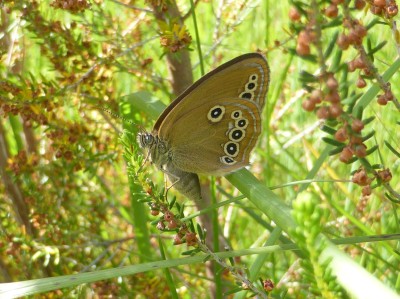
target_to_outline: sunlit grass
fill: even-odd
[[[0,284],[0,295],[19,296],[61,289],[55,296],[108,292],[115,297],[149,293],[158,296],[168,294],[171,287],[181,297],[193,295],[194,299],[209,295],[210,282],[204,266],[205,256],[200,255],[184,260],[180,255],[188,249],[185,244],[173,247],[173,233],[160,233],[151,222],[158,218],[151,216],[148,205],[134,195],[143,191],[123,157],[130,145],[122,142],[120,133],[125,129],[133,132],[146,127],[149,131],[159,114],[172,98],[169,76],[159,41],[157,24],[149,12],[135,13],[129,8],[112,1],[107,1],[81,14],[72,14],[51,8],[48,1],[40,3],[40,11],[46,22],[60,21],[78,46],[70,57],[66,48],[58,57],[66,68],[53,68],[46,40],[58,34],[54,32],[47,36],[36,27],[37,36],[22,24],[17,29],[23,38],[17,40],[24,51],[14,53],[13,60],[24,52],[25,58],[21,72],[16,75],[9,73],[7,79],[24,90],[12,99],[22,106],[45,98],[56,104],[56,112],[48,127],[34,123],[33,132],[39,143],[40,163],[14,178],[14,183],[20,187],[27,199],[34,198],[29,214],[38,231],[36,235],[27,235],[15,219],[12,206],[5,202],[11,197],[5,187],[1,187],[1,221],[7,233],[0,241],[14,246],[0,251],[13,281],[29,281],[15,285]],[[305,112],[301,106],[306,96],[300,78],[301,71],[318,72],[315,65],[290,52],[296,45],[296,34],[290,31],[289,2],[247,1],[244,8],[236,1],[221,7],[219,2],[196,2],[196,14],[205,72],[241,54],[260,50],[267,56],[271,72],[271,82],[267,107],[263,113],[263,132],[248,169],[224,178],[217,178],[215,197],[217,203],[230,199],[230,204],[200,211],[172,189],[168,194],[186,205],[185,217],[199,212],[214,215],[214,229],[208,236],[218,233],[226,239],[231,248],[221,255],[236,257],[235,265],[255,281],[270,278],[277,285],[272,295],[305,298],[307,291],[306,285],[312,284],[307,265],[299,264],[301,254],[297,246],[306,251],[308,247],[290,230],[299,225],[292,219],[303,219],[306,229],[318,228],[327,239],[344,239],[346,244],[337,247],[348,255],[343,257],[334,247],[316,247],[314,253],[323,253],[334,259],[333,264],[336,268],[340,263],[363,266],[370,274],[354,268],[354,273],[374,281],[376,277],[389,287],[376,286],[382,295],[387,289],[399,289],[397,241],[363,239],[361,244],[352,237],[366,238],[370,235],[394,234],[400,230],[398,205],[388,200],[382,187],[375,189],[368,202],[361,202],[361,187],[351,183],[351,175],[360,165],[359,161],[349,166],[340,162],[338,156],[327,156],[329,146],[321,139],[329,135],[320,129],[320,123],[314,113]],[[374,90],[370,83],[366,88],[357,91],[365,95],[360,101],[367,104],[363,116],[376,118],[366,129],[375,131],[374,137],[368,141],[368,147],[379,145],[379,150],[367,157],[370,164],[382,164],[391,169],[393,176],[391,186],[399,192],[399,159],[384,144],[385,140],[399,150],[398,113],[393,107],[376,105]],[[396,47],[391,31],[382,25],[375,25],[370,36],[372,46],[388,40],[387,45],[375,55],[375,62],[381,75],[390,68],[393,94],[399,95]],[[19,118],[12,117],[2,122],[12,163],[19,151],[25,148],[24,129]],[[141,170],[148,186],[155,186],[155,193],[164,187],[163,174],[147,161]],[[303,197],[322,211],[320,217],[310,226],[301,205]],[[218,288],[228,291],[236,288],[234,278],[224,272],[216,281]],[[190,46],[195,81],[201,76],[198,51],[195,39]],[[98,106],[120,113],[125,120],[97,113]],[[356,289],[363,289],[354,281],[342,282],[346,276],[337,269],[338,281],[349,290],[349,282]],[[353,89],[358,76],[356,71],[340,83]],[[74,160],[57,158],[57,153],[65,148],[74,152]],[[196,35],[192,18],[188,14],[185,23],[193,39]],[[323,41],[326,45],[341,27],[336,27],[326,32]],[[351,50],[343,52],[344,61],[355,58],[356,52]],[[182,14],[190,11],[188,1],[179,5]],[[50,139],[48,134],[58,130],[64,133],[58,138]],[[327,62],[329,67],[338,53],[336,47]],[[326,265],[310,258],[315,270]],[[33,279],[74,274],[76,275],[42,280]],[[368,14],[362,21],[368,25],[373,19]],[[257,248],[250,254],[245,250],[269,245],[265,250]],[[142,153],[135,147],[130,158]],[[148,67],[142,65],[149,57],[153,60]],[[32,89],[37,87],[41,92],[33,97]],[[264,188],[278,185],[272,192]],[[45,258],[32,261],[41,253]],[[57,249],[60,253],[60,260],[55,259]],[[346,73],[341,69],[338,80]],[[147,289],[154,283],[153,293]],[[3,60],[2,72],[7,69]],[[22,272],[20,265],[28,265]],[[293,203],[297,210],[292,214]]]

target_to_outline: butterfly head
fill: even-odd
[[[151,133],[147,132],[140,132],[137,136],[138,143],[141,148],[147,148],[149,151],[149,155],[152,162],[159,167],[161,167],[167,163],[171,160],[171,153],[168,149],[167,143],[159,138],[156,134]]]

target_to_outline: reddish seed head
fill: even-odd
[[[141,61],[141,67],[144,68],[146,67],[153,62],[153,59],[151,58],[146,58],[148,59],[143,59],[145,60]]]
[[[326,95],[325,100],[332,103],[339,103],[340,101],[340,96],[338,92],[336,91],[338,90],[334,90],[332,91],[331,91]]]
[[[354,72],[356,69],[355,63],[353,59],[351,62],[350,60],[347,64],[349,73],[350,72]]]
[[[156,228],[159,230],[164,230],[165,229],[165,225],[163,221],[159,221],[157,224]]]
[[[317,35],[315,31],[309,31],[309,34],[311,42],[315,42],[317,38]]]
[[[192,232],[187,232],[185,236],[186,238],[186,242],[188,246],[193,246],[197,244],[197,242],[196,233]]]
[[[393,94],[391,90],[387,90],[385,93],[386,100],[388,101],[392,101],[394,97]]]
[[[373,0],[373,4],[374,6],[383,7],[386,5],[386,0]]]
[[[383,11],[381,7],[375,6],[371,6],[370,8],[370,12],[375,15],[381,15]]]
[[[362,121],[358,119],[354,119],[352,123],[352,126],[351,127],[354,132],[359,133],[361,132],[364,127],[364,125]]]
[[[331,117],[335,119],[337,119],[343,112],[343,110],[340,104],[335,103],[330,106],[329,107],[329,112]]]
[[[387,105],[388,101],[385,95],[381,95],[379,96],[377,101],[379,105]]]
[[[55,158],[61,158],[63,154],[62,151],[58,150],[60,151],[57,151],[55,156],[57,157]]]
[[[300,20],[301,16],[301,15],[297,9],[298,8],[292,7],[290,7],[289,13],[289,17],[291,21],[295,22]]]
[[[360,24],[358,24],[354,26],[354,31],[356,35],[360,38],[362,38],[366,36],[367,34],[367,29],[363,26]]]
[[[151,215],[154,216],[160,215],[158,214],[160,213],[159,210],[152,209],[151,211]]]
[[[311,101],[317,104],[321,103],[322,101],[323,94],[321,90],[317,89],[315,89],[311,92],[310,99]]]
[[[378,176],[381,180],[381,181],[385,183],[389,182],[392,178],[392,175],[389,169],[383,169],[385,170],[378,171]]]
[[[327,87],[331,90],[333,90],[337,89],[338,85],[338,83],[336,79],[332,76],[329,76],[329,77],[326,82]]]
[[[349,42],[350,44],[359,45],[361,43],[361,39],[358,36],[353,28],[352,27],[349,31],[348,36]]]
[[[368,148],[363,144],[359,144],[361,145],[356,145],[355,148],[355,156],[359,158],[364,158],[367,154],[366,149]]]
[[[305,56],[310,54],[310,46],[306,44],[298,43],[297,42],[296,50],[297,54],[301,56]]]
[[[367,196],[371,195],[372,191],[371,186],[369,185],[365,186],[362,188],[362,194],[363,196]]]
[[[349,39],[349,43],[352,44],[357,44],[356,40],[357,40],[358,37],[356,33],[353,28],[350,28],[349,32],[347,36]]]
[[[193,241],[191,242],[187,242],[187,245],[190,246],[195,246],[197,243]]]
[[[345,50],[349,48],[350,42],[348,36],[343,33],[340,35],[339,36],[337,42],[336,42],[340,49]]]
[[[173,242],[174,245],[178,245],[182,244],[182,239],[178,234],[176,235],[175,236]]]
[[[166,211],[164,214],[164,218],[166,221],[170,221],[174,219],[174,214],[170,211]]]
[[[364,75],[368,77],[371,77],[372,76],[372,72],[366,67],[362,69]]]
[[[363,69],[366,68],[366,64],[365,63],[362,59],[363,58],[359,57],[355,59],[354,62],[355,67],[359,69]]]
[[[274,289],[274,284],[271,279],[265,279],[267,280],[263,281],[263,287],[265,291],[270,292]]]
[[[73,156],[72,152],[70,151],[66,151],[65,153],[64,151],[64,155],[63,153],[65,159],[69,161],[72,160]]]
[[[338,9],[337,5],[331,4],[327,9],[326,7],[325,14],[326,16],[330,18],[334,18],[338,16]]]
[[[344,148],[340,154],[339,158],[341,162],[346,163],[348,163],[353,156],[353,153],[351,149],[348,146]]]
[[[343,20],[343,26],[346,28],[351,28],[352,24],[352,22],[348,19],[347,18]]]
[[[353,145],[362,144],[363,142],[361,137],[353,135],[351,135],[350,138],[350,144]]]
[[[365,170],[366,169],[362,169],[358,171],[353,175],[352,182],[356,184],[361,186],[365,186],[370,184],[371,180],[368,176]]]
[[[355,8],[359,10],[360,10],[364,8],[366,4],[364,0],[355,0]]]
[[[304,30],[300,31],[300,32],[298,36],[298,44],[300,44],[309,45],[311,42],[311,38],[309,32],[307,30]]]
[[[177,228],[177,226],[178,226],[176,221],[173,219],[170,221],[169,220],[167,227],[168,225],[168,229],[172,230]]]
[[[191,241],[196,240],[196,233],[192,232],[187,232],[185,236],[186,236],[186,240],[187,240]]]
[[[328,107],[324,106],[323,106],[319,108],[318,109],[316,113],[317,117],[320,119],[328,119],[330,115]]]
[[[366,87],[367,84],[365,80],[360,76],[361,77],[358,77],[356,84],[356,85],[358,88],[362,88]]]
[[[396,3],[394,2],[390,4],[389,4],[387,8],[386,9],[386,13],[387,13],[389,17],[393,17],[397,15],[398,13],[398,7]]]
[[[303,100],[302,105],[303,109],[309,112],[313,111],[315,108],[315,102],[311,101],[313,100],[308,99],[304,101]]]
[[[348,134],[345,128],[343,127],[339,129],[338,130],[335,134],[334,136],[336,138],[334,139],[340,142],[345,142],[348,138]]]

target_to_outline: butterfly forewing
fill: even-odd
[[[261,112],[264,105],[270,77],[268,65],[264,56],[258,53],[250,53],[238,57],[222,65],[205,75],[186,90],[165,109],[158,119],[154,127],[155,132],[169,131],[177,119],[205,101],[213,99],[234,98],[240,97],[257,103]]]
[[[269,82],[269,71],[266,59],[259,53],[250,53],[238,57],[222,65],[206,75],[196,82],[181,95],[161,114],[154,127],[153,134],[157,135],[165,144],[168,149],[168,159],[174,168],[190,173],[203,173],[217,175],[225,174],[236,170],[248,164],[250,153],[256,143],[261,131],[261,115],[264,104]]]

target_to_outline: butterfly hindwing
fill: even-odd
[[[219,175],[228,173],[247,165],[249,162],[250,151],[254,148],[261,130],[260,111],[254,102],[249,101],[238,98],[231,99],[223,99],[208,101],[197,107],[186,114],[176,121],[174,129],[166,135],[164,140],[168,140],[168,147],[170,150],[172,163],[178,168],[187,172],[200,173]],[[186,128],[193,128],[191,131]]]
[[[215,99],[232,98],[241,98],[255,102],[258,106],[260,111],[263,108],[270,78],[270,74],[267,62],[263,55],[256,53],[249,53],[238,57],[218,67],[201,78],[186,90],[165,109],[158,119],[153,130],[163,135],[163,132],[172,130],[176,120],[193,109],[207,101]]]

